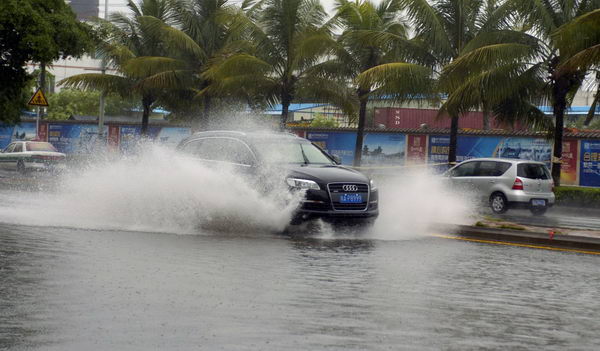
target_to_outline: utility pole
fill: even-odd
[[[45,63],[42,62],[40,65],[39,86],[39,87],[42,92],[42,94],[44,94],[46,89],[46,67]],[[42,108],[41,106],[37,106],[36,127],[36,141],[39,137],[39,128],[42,112]]]
[[[99,108],[98,128],[98,132],[99,140],[102,140],[104,136],[104,125],[105,103],[106,91],[102,91],[100,95]],[[108,21],[108,6],[109,0],[104,0],[104,19]],[[106,58],[102,58],[101,67],[101,74],[105,75],[106,71]]]

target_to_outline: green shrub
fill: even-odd
[[[575,187],[569,186],[559,186],[561,187],[556,187],[554,191],[556,196],[556,204],[560,206],[570,206],[590,208],[600,208],[600,188]]]

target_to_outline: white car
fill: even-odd
[[[448,170],[445,174],[454,186],[473,193],[483,200],[488,203],[494,213],[504,213],[510,208],[528,208],[535,215],[543,215],[549,207],[555,204],[554,185],[550,172],[543,162],[514,159],[486,158],[478,158],[465,161]]]
[[[47,142],[29,141],[15,141],[8,145],[0,154],[0,168],[4,169],[15,170],[21,173],[25,173],[32,170],[47,171],[58,171],[63,170],[66,166],[66,155],[57,151],[52,144]]]

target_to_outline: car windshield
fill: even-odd
[[[270,163],[284,163],[307,164],[333,164],[332,160],[327,157],[322,151],[315,146],[306,142],[284,141],[262,141],[255,144],[257,150],[265,162]]]
[[[54,146],[49,143],[43,142],[28,142],[27,141],[26,146],[27,151],[40,151],[57,152],[57,151],[54,147]]]

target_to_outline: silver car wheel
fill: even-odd
[[[497,193],[493,195],[492,196],[490,203],[493,212],[498,213],[504,213],[506,210],[506,205],[507,207],[505,196]]]

